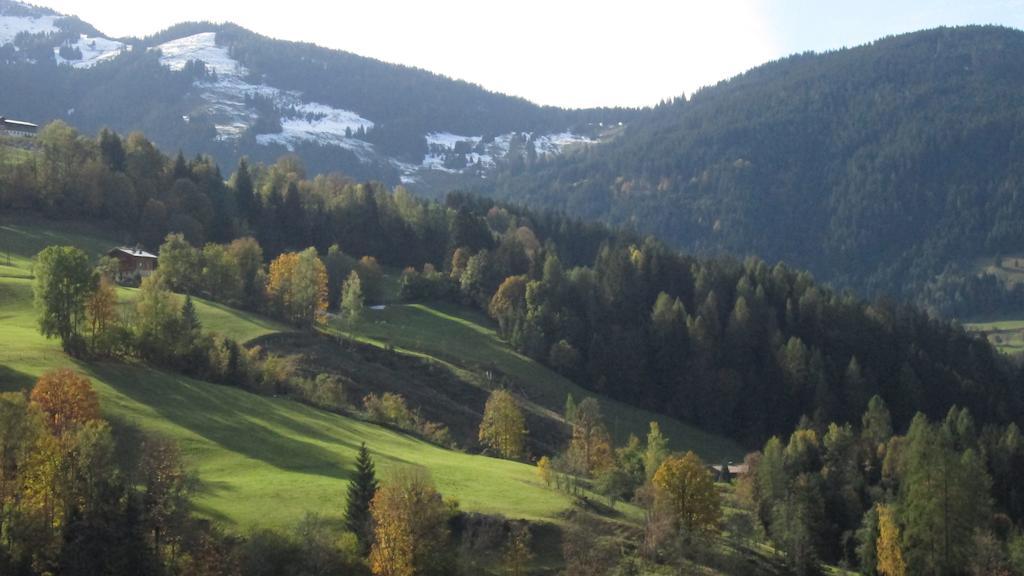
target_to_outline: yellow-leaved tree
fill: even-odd
[[[315,248],[310,247],[299,253],[292,252],[280,254],[270,265],[267,282],[267,293],[272,311],[280,317],[300,327],[311,327],[326,321],[327,299],[328,292],[326,268],[318,256]]]
[[[515,399],[507,390],[497,389],[491,393],[486,403],[483,418],[479,428],[479,440],[485,445],[495,450],[504,458],[517,459],[522,457],[525,452],[525,439],[527,433],[524,416]]]
[[[598,401],[593,398],[586,398],[575,408],[572,420],[572,438],[568,453],[570,463],[576,472],[591,475],[606,469],[614,465],[614,456],[610,437],[601,415]]]
[[[881,576],[905,576],[907,569],[900,545],[900,531],[895,519],[895,514],[891,507],[884,505],[877,505],[879,534],[876,542],[877,570]]]
[[[387,483],[378,488],[371,503],[371,512],[374,523],[374,539],[369,558],[372,571],[376,576],[440,576],[453,573],[455,567],[448,526],[450,511],[425,471],[417,467],[400,471]]]
[[[537,463],[537,473],[549,488],[550,487],[553,479],[554,472],[552,468],[552,464],[550,458],[547,456],[542,456]]]
[[[105,354],[109,352],[109,346],[105,342],[105,335],[116,320],[117,294],[116,289],[110,279],[105,275],[101,275],[96,289],[86,300],[85,307],[90,333],[90,345],[94,352]]]
[[[717,532],[721,516],[721,505],[719,496],[715,489],[711,475],[699,457],[691,451],[681,456],[671,456],[665,459],[654,475],[652,482],[655,488],[655,505],[669,514],[675,527],[686,537]]]

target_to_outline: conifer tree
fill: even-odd
[[[234,186],[236,205],[240,216],[244,217],[248,222],[250,226],[255,225],[258,205],[255,195],[254,185],[248,167],[248,163],[244,157],[239,161],[239,165],[235,175]]]
[[[876,395],[869,400],[867,409],[862,418],[862,436],[869,444],[873,450],[888,440],[893,435],[890,413],[883,399],[880,396]]]
[[[374,463],[364,442],[360,448],[356,462],[356,473],[348,488],[345,521],[346,528],[356,535],[364,552],[368,551],[372,540],[372,529],[370,505],[378,489],[378,483],[376,479]]]
[[[182,325],[185,332],[194,338],[201,330],[201,323],[199,319],[191,296],[187,295],[181,311]]]
[[[567,396],[565,404],[564,415],[566,421],[571,424],[573,423],[576,417],[576,404],[574,398],[570,392]]]

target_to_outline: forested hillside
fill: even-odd
[[[0,305],[9,319],[0,335],[12,344],[2,385],[33,392],[0,395],[12,427],[0,437],[14,448],[1,520],[14,536],[0,545],[0,569],[22,573],[132,572],[245,573],[390,573],[383,547],[422,521],[423,547],[402,557],[426,574],[481,573],[498,568],[524,573],[536,549],[570,575],[637,573],[641,566],[738,574],[815,574],[826,563],[889,574],[891,566],[913,566],[913,573],[994,573],[1020,564],[1022,441],[1021,370],[980,338],[910,307],[868,302],[821,287],[807,273],[757,260],[687,256],[649,238],[462,194],[450,194],[443,203],[417,200],[403,188],[356,182],[341,175],[309,177],[293,155],[269,165],[241,163],[228,180],[211,158],[163,154],[141,134],[86,136],[55,122],[22,148],[0,148],[0,212],[7,221],[51,220],[35,232],[74,243],[76,236],[53,228],[117,230],[123,242],[159,248],[159,272],[142,279],[139,290],[116,289],[109,279],[118,264],[71,246],[48,245],[29,263],[23,246],[5,246]],[[225,525],[231,517],[284,519],[340,496],[339,459],[355,453],[354,439],[372,441],[390,474],[378,487],[361,449],[340,539],[330,516],[307,515],[293,529],[259,530],[237,539]],[[730,458],[732,443],[669,421],[696,450],[675,455],[655,417],[640,440],[638,416],[606,398],[652,409],[764,449],[749,454],[734,485],[728,464],[715,479],[696,452]],[[106,410],[173,436],[176,442],[139,441],[101,420],[94,385],[70,371],[43,372],[72,358],[96,380]],[[517,384],[528,356],[590,390],[577,404],[570,385],[551,375]],[[206,484],[192,492],[175,442],[196,446]],[[478,420],[480,398],[450,402],[473,378],[476,364],[489,392]],[[373,380],[408,378],[425,388],[404,396]],[[120,463],[112,459],[121,445],[155,459]],[[470,510],[559,522],[529,526]],[[505,461],[448,450],[464,441]],[[401,269],[386,311],[365,306],[387,300],[385,281]],[[270,494],[287,508],[254,511]],[[398,466],[411,458],[439,477]],[[456,359],[444,343],[475,349]],[[418,309],[461,327],[416,318]],[[346,395],[366,391],[360,410]],[[522,464],[529,451],[539,457],[533,470]],[[118,292],[131,294],[129,308],[120,308]],[[43,338],[58,338],[68,357]]]
[[[867,45],[820,54],[800,54],[764,65],[728,81],[661,105],[627,126],[622,136],[607,144],[590,147],[585,153],[542,161],[524,174],[507,171],[488,191],[535,206],[562,209],[573,215],[634,227],[692,252],[755,255],[769,262],[780,260],[811,271],[820,279],[865,295],[913,299],[939,313],[961,317],[1024,308],[1023,296],[972,278],[975,257],[1014,253],[1024,248],[1021,145],[1024,140],[1024,31],[996,27],[940,28],[882,39]]]
[[[341,176],[307,177],[299,159],[289,156],[270,166],[242,163],[227,182],[211,158],[166,157],[139,133],[125,139],[106,131],[93,140],[58,122],[43,130],[31,157],[17,156],[0,178],[0,210],[33,210],[57,218],[93,219],[115,225],[125,240],[156,248],[168,233],[178,233],[195,246],[253,235],[266,259],[311,246],[326,259],[330,307],[338,306],[344,279],[360,258],[365,266],[403,267],[401,292],[406,300],[448,300],[482,309],[498,322],[499,333],[519,351],[546,364],[585,387],[754,444],[793,429],[803,416],[820,423],[856,421],[873,395],[881,395],[892,408],[894,424],[904,427],[918,410],[938,419],[954,404],[967,408],[982,422],[1020,421],[1024,409],[1018,371],[982,340],[913,308],[879,302],[871,304],[817,285],[808,273],[754,259],[696,258],[671,250],[659,242],[545,213],[536,213],[463,195],[450,195],[444,204],[416,200],[406,190],[356,182]],[[184,273],[170,285],[201,291],[232,304],[260,307],[261,293],[245,291],[228,299],[225,282],[202,279],[203,259],[194,273]],[[364,287],[370,301],[378,299],[371,284]],[[214,246],[209,267],[220,261]]]

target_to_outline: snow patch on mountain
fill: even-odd
[[[467,169],[492,168],[496,165],[496,159],[504,158],[513,153],[525,154],[526,147],[531,141],[538,156],[559,155],[569,146],[597,143],[599,141],[566,131],[558,133],[538,135],[528,132],[512,132],[496,136],[488,142],[482,136],[464,136],[446,132],[428,133],[426,137],[428,151],[421,164],[421,168],[459,174]]]
[[[281,118],[282,132],[274,134],[261,134],[257,136],[257,142],[265,145],[273,143],[281,144],[291,150],[296,143],[307,141],[337,145],[358,153],[362,152],[368,154],[372,152],[372,144],[351,136],[361,129],[368,130],[373,128],[373,122],[364,118],[353,112],[316,103],[289,102],[298,97],[293,93],[287,93],[283,98],[279,93],[276,99],[291,106],[293,116]]]
[[[189,61],[197,60],[204,62],[208,70],[216,72],[218,76],[233,77],[242,77],[249,72],[238,62],[229,56],[228,49],[215,45],[216,33],[211,32],[197,34],[163,43],[157,47],[161,52],[161,63],[173,70],[182,70]]]
[[[428,150],[421,164],[423,168],[451,173],[458,173],[468,164],[474,163],[485,156],[481,143],[483,139],[481,136],[464,136],[446,132],[436,132],[425,135]],[[486,160],[488,165],[493,164],[493,159],[488,156]]]
[[[304,101],[300,92],[281,90],[265,84],[254,84],[246,80],[249,70],[232,58],[228,50],[216,44],[216,33],[209,32],[178,39],[157,46],[162,53],[160,62],[174,70],[183,70],[189,61],[203,61],[208,71],[217,74],[210,80],[196,81],[201,97],[207,104],[207,112],[213,116],[219,140],[228,140],[238,138],[255,123],[259,116],[246,100],[255,96],[269,99],[282,114],[280,121],[282,132],[256,135],[256,141],[262,145],[280,144],[291,150],[297,143],[308,142],[339,146],[353,151],[365,159],[373,154],[373,145],[349,135],[359,131],[373,129],[374,123],[351,111],[332,107],[321,103]]]
[[[281,132],[255,134],[256,143],[266,146],[281,146],[291,151],[304,142],[343,148],[352,151],[364,162],[386,160],[399,170],[403,183],[414,183],[423,172],[436,171],[454,174],[474,174],[484,177],[484,171],[495,167],[498,160],[514,155],[524,155],[530,141],[539,156],[560,154],[566,146],[596,142],[585,137],[568,132],[538,135],[527,132],[512,132],[491,138],[440,131],[425,134],[427,151],[420,163],[411,164],[381,157],[370,143],[361,138],[360,133],[374,128],[374,123],[354,112],[304,100],[302,92],[284,90],[253,80],[249,70],[232,57],[227,47],[216,45],[216,33],[208,32],[170,41],[155,47],[161,51],[161,63],[174,70],[184,70],[190,61],[203,61],[209,75],[196,80],[194,86],[201,103],[197,109],[182,119],[187,122],[199,115],[213,122],[219,140],[234,140],[245,134],[261,119],[258,109],[265,110],[265,105],[253,101],[257,97],[269,102],[278,116]]]
[[[53,33],[59,31],[54,22],[61,19],[63,16],[50,15],[35,17],[0,15],[0,46],[13,42],[18,33],[25,32],[30,34]]]
[[[599,141],[567,131],[559,133],[533,137],[534,148],[539,156],[554,155],[562,153],[566,147],[577,145],[595,144]]]
[[[426,137],[428,148],[435,146],[447,149],[454,149],[460,142],[464,142],[472,146],[476,146],[483,138],[479,136],[462,136],[446,132],[427,133]]]
[[[83,34],[75,43],[66,45],[71,48],[79,50],[82,55],[82,59],[66,59],[60,56],[60,47],[54,47],[54,56],[58,65],[65,64],[81,69],[90,68],[101,62],[113,59],[125,51],[130,51],[132,47],[118,41],[100,37],[90,37]]]

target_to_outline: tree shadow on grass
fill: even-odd
[[[352,460],[320,446],[282,433],[282,429],[287,429],[297,435],[348,446],[354,450],[356,443],[342,442],[281,413],[283,409],[277,402],[227,387],[204,383],[142,367],[103,364],[91,366],[93,374],[121,394],[152,409],[165,419],[232,452],[263,462],[283,470],[314,474],[348,481],[352,475]]]
[[[34,385],[36,378],[30,375],[14,369],[6,365],[0,365],[0,392],[11,392],[28,390]]]

